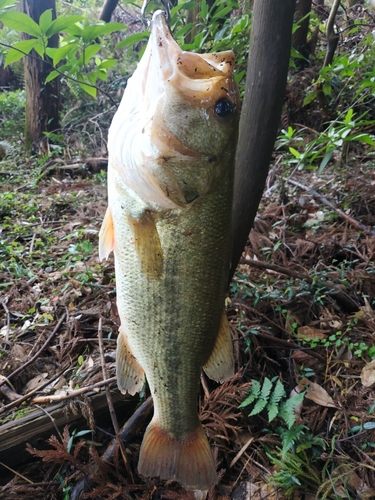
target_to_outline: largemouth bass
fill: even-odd
[[[224,300],[229,268],[230,230],[234,160],[238,123],[238,93],[233,76],[234,56],[232,52],[200,55],[182,51],[172,37],[162,10],[153,15],[150,38],[146,50],[135,72],[128,82],[123,98],[109,130],[108,207],[99,236],[99,252],[101,260],[114,250],[118,310],[121,322],[117,346],[117,378],[120,391],[134,394],[142,388],[146,376],[154,402],[154,416],[146,431],[141,447],[138,468],[140,475],[177,480],[189,489],[207,489],[218,480],[208,440],[198,417],[197,398],[202,367],[210,378],[221,381],[233,376],[233,353],[228,323],[224,311]]]

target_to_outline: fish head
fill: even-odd
[[[234,55],[232,51],[210,54],[200,54],[183,51],[174,40],[166,23],[164,16],[156,13],[153,19],[153,26],[150,42],[154,47],[154,58],[149,67],[149,74],[150,82],[158,82],[159,103],[154,118],[154,129],[165,130],[164,142],[177,148],[180,141],[181,154],[190,150],[194,157],[194,153],[202,155],[219,155],[233,139],[238,119],[238,91],[233,77],[234,61]]]
[[[121,149],[122,161],[125,183],[153,208],[168,209],[189,206],[195,199],[211,190],[222,178],[228,168],[233,169],[239,114],[239,93],[233,76],[234,56],[232,51],[210,54],[200,54],[183,51],[173,38],[163,12],[159,10],[153,14],[150,38],[141,61],[128,84],[123,100],[111,126],[110,133],[118,130],[128,116],[126,142],[117,141],[117,150]]]

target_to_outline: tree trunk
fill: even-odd
[[[46,62],[33,50],[30,54],[31,57],[25,57],[25,70],[26,114],[25,133],[26,148],[29,149],[43,137],[43,132],[50,132],[59,128],[60,90],[60,82],[58,77],[46,84],[45,79],[52,69],[50,64]],[[52,9],[52,18],[56,19],[56,9],[55,0],[23,0],[23,11],[38,23],[40,15],[46,10]],[[49,39],[48,46],[54,48],[58,48],[58,33]],[[26,34],[24,38],[29,38]]]
[[[310,17],[308,14],[311,12],[312,0],[299,0],[296,6],[295,21],[299,23],[299,27],[292,37],[292,46],[306,59],[296,59],[296,64],[299,69],[302,69],[308,65],[308,61],[310,54],[309,46],[307,40]]]
[[[240,129],[236,160],[233,217],[232,226],[233,242],[231,276],[233,275],[247,240],[261,198],[268,172],[269,165],[278,128],[284,99],[290,53],[292,29],[295,0],[276,1],[272,0],[255,0],[254,4],[245,94],[240,123]]]
[[[118,2],[118,0],[105,0],[104,4],[103,5],[102,10],[100,14],[99,19],[104,21],[106,22],[110,22],[112,14],[117,6]]]
[[[329,16],[327,23],[327,46],[325,58],[323,65],[323,67],[330,65],[333,61],[334,54],[336,50],[339,40],[339,34],[335,30],[335,20],[337,12],[341,4],[341,0],[334,0]]]

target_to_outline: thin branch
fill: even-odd
[[[28,483],[33,485],[33,482],[26,477],[21,474],[15,470],[8,466],[2,462],[0,462],[0,465],[5,468],[7,469]]]
[[[59,430],[55,420],[51,414],[44,408],[38,405],[35,405],[38,409],[45,413],[50,419],[54,426],[57,433],[60,438],[61,442],[63,442],[63,438]]]
[[[330,281],[324,281],[315,280],[308,275],[303,273],[300,273],[291,269],[281,266],[262,261],[256,261],[252,259],[247,258],[239,260],[241,264],[245,264],[254,267],[265,270],[269,269],[294,278],[305,281],[312,285],[321,287],[326,289],[328,293],[345,306],[349,311],[354,312],[359,311],[359,306],[340,286],[335,284]]]
[[[116,377],[113,377],[106,380],[93,384],[93,385],[74,390],[70,391],[62,391],[61,394],[45,396],[38,396],[32,399],[30,403],[48,403],[54,401],[61,401],[76,397],[85,393],[88,392],[94,391],[99,388],[110,384],[116,382]]]
[[[327,49],[324,62],[322,67],[325,67],[332,63],[334,54],[338,44],[339,38],[339,34],[335,32],[334,28],[334,24],[337,12],[339,7],[341,3],[341,0],[335,0],[330,12],[329,17],[327,23]]]
[[[371,236],[375,236],[375,231],[368,227],[362,224],[346,214],[345,212],[338,208],[331,202],[327,198],[320,194],[316,191],[298,182],[291,179],[288,179],[285,181],[311,194],[315,198],[329,207],[337,213],[345,220],[357,229]]]
[[[10,379],[21,372],[28,366],[34,362],[40,355],[49,344],[58,331],[61,325],[65,319],[66,317],[66,313],[64,313],[51,333],[41,348],[37,351],[35,355],[25,363],[12,372],[7,378]],[[0,386],[6,382],[5,380],[0,380]]]
[[[102,367],[103,381],[107,380],[107,375],[105,359],[104,355],[103,342],[102,321],[102,317],[99,318],[98,331],[99,348],[101,363]],[[112,399],[109,386],[107,385],[105,389],[109,412],[116,435],[118,435],[119,430],[119,426]]]
[[[7,321],[6,322],[6,330],[5,341],[8,342],[9,342],[10,324],[10,314],[6,304],[7,300],[7,296],[5,299],[1,301],[1,304],[6,314]]]

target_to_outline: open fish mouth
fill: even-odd
[[[145,52],[133,75],[128,81],[122,101],[110,127],[108,145],[112,165],[117,174],[117,182],[135,193],[153,210],[166,210],[186,207],[201,195],[208,192],[223,174],[216,168],[217,162],[233,139],[234,124],[237,119],[238,92],[233,77],[234,54],[230,51],[213,54],[199,54],[183,51],[173,38],[163,11],[159,10],[153,14],[150,37]]]
[[[163,88],[168,84],[187,94],[194,93],[190,97],[195,103],[199,101],[205,102],[217,83],[228,84],[219,90],[224,91],[231,103],[234,111],[237,99],[237,89],[228,81],[227,75],[232,80],[234,61],[234,53],[229,51],[212,54],[200,54],[183,51],[173,38],[168,25],[163,11],[159,10],[153,14],[150,40],[148,44],[148,66],[147,83],[144,91],[149,94],[151,102],[154,93],[152,87],[159,83],[159,87],[156,91],[160,94]],[[183,97],[189,98],[189,94]]]

